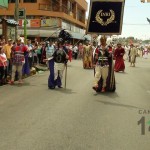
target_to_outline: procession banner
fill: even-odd
[[[87,33],[95,33],[103,35],[114,35],[112,34],[120,35],[122,31],[122,26],[123,18],[124,8],[125,0],[91,0],[90,4],[90,8],[88,21],[87,26]]]

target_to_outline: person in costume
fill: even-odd
[[[51,89],[55,89],[56,86],[58,86],[58,88],[62,88],[62,83],[63,73],[67,64],[67,62],[69,58],[68,54],[68,50],[64,44],[64,42],[70,39],[71,37],[71,35],[67,32],[65,30],[61,30],[60,34],[59,32],[59,37],[57,42],[57,46],[52,51],[52,48],[50,53],[49,51],[49,55],[47,59],[45,60],[48,60],[49,64],[50,73],[48,81],[48,87]]]
[[[103,38],[103,35],[100,39],[100,45],[98,46],[97,47],[94,54],[94,62],[95,66],[94,71],[94,82],[93,89],[97,92],[103,92],[110,91],[114,92],[116,88],[115,84],[114,69],[112,54],[108,52],[108,49],[106,43],[106,37],[104,36]]]
[[[129,52],[130,60],[130,65],[131,67],[135,67],[136,58],[137,52],[137,51],[133,44],[131,44],[130,47],[130,54]]]
[[[92,47],[87,40],[85,44],[83,47],[83,67],[84,69],[89,68],[93,68],[92,60],[92,56],[93,52],[92,51]]]
[[[119,44],[118,42],[117,47],[115,50],[114,55],[115,61],[115,65],[114,69],[116,72],[123,71],[124,73],[125,67],[124,61],[123,57],[125,53],[125,51],[123,47],[122,47],[120,42]]]
[[[59,86],[57,87],[62,88],[62,84],[63,72],[64,72],[67,61],[69,58],[69,57],[66,51],[65,46],[62,45],[64,44],[63,41],[60,40],[58,43],[58,50],[57,48],[53,55],[54,61],[54,76],[55,86]]]

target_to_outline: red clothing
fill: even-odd
[[[72,60],[72,50],[69,50],[68,52],[69,58],[70,63]]]
[[[125,67],[123,56],[125,52],[124,48],[119,48],[121,49],[117,48],[114,53],[115,60],[115,64],[114,69],[116,72],[120,71],[124,71]]]
[[[24,45],[17,45],[11,49],[13,49],[13,51],[19,51],[20,50],[20,46],[22,46],[22,50],[21,48],[22,52],[26,52],[27,51],[27,47]]]
[[[65,46],[68,51],[68,55],[69,57],[68,59],[71,63],[72,59],[72,46],[70,44],[66,44]]]
[[[109,47],[108,49],[109,53],[112,53],[113,51],[112,47]]]
[[[14,45],[12,48],[12,52],[13,64],[16,65],[22,65],[23,64],[25,59],[24,56],[25,52],[27,52],[27,47],[25,45],[21,44],[19,45]]]
[[[7,58],[4,56],[0,54],[0,67],[6,67],[7,65]]]

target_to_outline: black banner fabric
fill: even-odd
[[[115,0],[117,1],[109,0],[105,1],[95,0],[91,0],[90,8],[90,12],[88,22],[87,29],[87,33],[98,33],[102,35],[103,34],[109,35],[116,34],[121,34],[122,28],[123,13],[124,9],[124,0],[120,1]]]

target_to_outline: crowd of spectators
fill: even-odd
[[[37,41],[37,39],[32,40],[28,39],[25,45],[23,38],[19,37],[16,41],[11,40],[13,39],[8,39],[7,42],[3,36],[0,40],[0,86],[1,86],[8,83],[10,84],[14,84],[14,80],[15,82],[17,80],[19,84],[23,84],[22,76],[25,75],[30,75],[31,71],[35,69],[37,65],[40,65],[48,67],[45,61],[44,60],[48,57],[50,49],[57,49],[57,42],[48,41],[44,42]],[[79,43],[73,46],[72,44],[66,42],[64,45],[68,50],[69,60],[71,63],[72,57],[75,59],[79,58],[82,58],[83,44]]]

